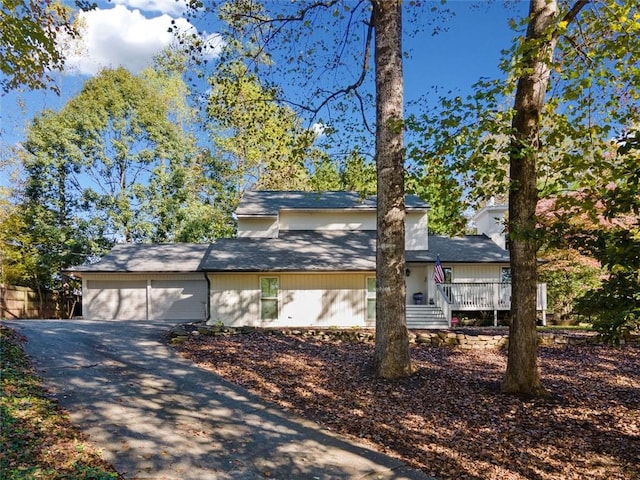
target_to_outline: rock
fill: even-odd
[[[423,344],[432,343],[432,340],[434,337],[427,333],[418,333],[420,334],[416,335],[415,343],[419,344]]]
[[[190,340],[188,336],[176,336],[172,338],[171,338],[170,342],[172,345],[176,345],[184,343]]]
[[[222,332],[222,327],[217,325],[213,325],[215,326],[201,326],[197,328],[197,330],[200,334],[204,335],[213,336]]]
[[[188,331],[184,325],[180,324],[175,326],[171,328],[168,335],[170,339],[177,337],[183,336],[187,336],[188,335]]]

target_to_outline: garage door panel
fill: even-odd
[[[134,280],[123,281],[95,280],[87,282],[87,293],[89,297],[85,303],[85,316],[88,318],[104,320],[143,320],[147,318],[146,291],[146,281]]]
[[[207,283],[203,280],[151,280],[151,297],[150,312],[151,318],[159,320],[199,320],[204,319],[206,315],[207,295]]]

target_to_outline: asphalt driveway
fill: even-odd
[[[90,441],[103,450],[105,458],[128,479],[180,480],[299,479],[428,479],[424,473],[406,467],[398,461],[321,429],[315,424],[285,413],[244,390],[180,358],[162,340],[169,326],[140,322],[114,322],[66,320],[25,320],[3,322],[21,332],[29,339],[25,347],[48,387],[70,413],[72,421],[90,436]]]

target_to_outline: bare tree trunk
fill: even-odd
[[[374,367],[377,375],[386,378],[406,377],[411,374],[408,333],[406,325],[406,296],[404,251],[405,233],[403,118],[403,94],[401,0],[373,0],[373,21],[375,34],[376,118],[377,208],[377,278],[376,333]]]
[[[558,38],[553,34],[558,12],[557,0],[530,0],[530,15],[521,68],[523,72],[518,81],[515,100],[515,114],[512,124],[514,135],[511,146],[510,163],[509,220],[510,251],[512,278],[512,300],[507,371],[501,387],[504,392],[542,395],[546,393],[540,381],[537,365],[536,298],[537,270],[537,251],[535,211],[538,198],[537,186],[536,158],[539,148],[540,119],[550,75],[550,61]]]

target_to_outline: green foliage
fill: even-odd
[[[6,209],[2,219],[10,244],[3,259],[3,278],[14,278],[16,283],[41,291],[58,289],[62,283],[61,270],[103,254],[114,241],[200,242],[231,235],[235,228],[232,214],[236,199],[235,192],[229,182],[229,170],[225,164],[198,145],[192,130],[197,117],[186,101],[188,90],[183,82],[180,58],[171,57],[156,70],[148,70],[136,77],[124,69],[106,70],[86,82],[80,93],[57,112],[45,110],[33,119],[21,152],[22,165],[26,175],[24,190],[17,199],[14,213]]]
[[[569,7],[568,2],[561,2],[561,10],[553,34],[559,38],[551,66],[550,88],[543,111],[539,112],[541,125],[537,152],[538,187],[541,198],[575,190],[602,180],[602,173],[607,167],[604,154],[615,131],[631,127],[640,115],[640,42],[638,32],[640,8],[635,0],[598,0],[588,4],[571,24],[561,21]],[[466,97],[449,94],[440,97],[436,103],[421,102],[432,106],[409,120],[411,130],[419,134],[413,146],[418,150],[409,157],[419,166],[436,159],[455,175],[471,205],[507,192],[509,183],[508,166],[512,135],[511,123],[513,118],[512,99],[525,52],[521,36],[527,23],[525,18],[522,23],[513,23],[518,35],[511,48],[505,51],[501,67],[505,73],[504,78],[480,80],[474,87],[474,93]]]
[[[420,167],[408,171],[406,177],[406,192],[420,196],[419,197],[428,202],[431,208],[429,214],[429,232],[433,234],[439,234],[455,236],[464,234],[467,222],[463,215],[465,205],[462,188],[454,173],[438,159],[434,158],[427,160],[419,157],[420,153],[414,146],[409,153],[409,157],[420,162]]]
[[[640,152],[635,141],[636,130],[632,130],[620,140],[616,149],[611,148],[598,162],[607,168],[601,171],[604,177],[611,180],[608,184],[603,181],[584,187],[580,192],[560,197],[553,214],[553,221],[546,225],[555,244],[574,249],[597,260],[604,267],[604,279],[599,287],[586,293],[579,301],[576,308],[583,315],[595,317],[594,328],[601,332],[610,342],[617,343],[628,333],[637,329],[640,310],[640,231],[638,211],[640,196],[638,185],[640,178]]]
[[[632,251],[633,237],[622,234],[636,231],[637,225],[626,221],[639,215],[637,159],[619,157],[638,143],[633,133],[617,155],[611,153],[610,139],[621,130],[634,130],[640,117],[640,7],[635,0],[596,0],[585,4],[575,17],[568,14],[576,2],[559,2],[560,12],[553,25],[537,44],[522,41],[529,18],[512,24],[518,36],[505,52],[501,66],[505,78],[480,80],[475,86],[474,93],[464,98],[450,94],[441,97],[436,105],[409,120],[408,126],[419,135],[409,149],[413,172],[427,171],[434,164],[451,179],[458,182],[469,204],[473,206],[493,196],[503,196],[508,192],[511,180],[508,168],[515,136],[512,125],[514,119],[513,100],[517,81],[533,73],[526,69],[526,62],[546,40],[558,40],[553,55],[548,61],[551,76],[543,108],[537,112],[540,126],[531,146],[524,149],[519,141],[520,154],[535,159],[537,171],[537,194],[541,201],[537,213],[553,211],[554,222],[542,219],[533,237],[554,261],[541,267],[542,278],[550,283],[550,296],[556,308],[569,311],[578,297],[584,313],[596,314],[617,333],[621,324],[633,323],[634,298],[627,296],[639,290],[635,287],[625,294],[619,288],[634,286],[634,271],[614,275],[611,266],[620,264],[615,246],[623,244]],[[599,286],[597,270],[567,260],[575,252],[598,261],[609,274],[609,280],[585,297],[586,290]],[[613,226],[602,221],[603,217],[613,222],[623,222],[617,241],[605,241]],[[553,201],[553,209],[540,208],[541,203]],[[605,302],[613,302],[609,311],[601,310]],[[616,311],[614,297],[620,299],[620,310]],[[455,196],[447,203],[455,205]]]
[[[600,332],[607,341],[617,344],[630,333],[637,333],[640,328],[640,232],[637,227],[634,232],[619,229],[600,233],[597,243],[597,250],[593,251],[599,256],[606,258],[607,263],[608,277],[598,289],[589,292],[578,302],[578,310],[587,315],[597,315],[596,319],[593,323],[594,329]]]
[[[292,110],[275,102],[275,91],[261,85],[257,76],[251,73],[242,62],[233,62],[227,65],[222,65],[210,79],[211,89],[207,107],[210,130],[217,154],[230,165],[236,189],[239,194],[250,188],[269,190],[307,190],[309,178],[307,164],[320,156],[320,152],[313,147],[317,135],[313,131],[302,128],[300,121]]]
[[[0,198],[0,283],[8,285],[27,285],[29,277],[27,262],[23,261],[27,253],[23,248],[24,240],[17,232],[24,232],[25,228],[25,220],[19,209],[10,203],[8,199]]]
[[[634,128],[619,140],[616,156],[610,156],[610,171],[617,181],[595,189],[590,195],[598,195],[602,216],[591,236],[586,236],[582,230],[579,239],[595,258],[601,261],[608,271],[608,277],[599,289],[589,293],[579,305],[584,312],[595,313],[599,316],[593,327],[614,343],[618,343],[628,332],[637,332],[640,328],[640,191],[638,187],[640,180],[640,146],[637,141],[639,135],[638,130]]]
[[[346,159],[344,164],[339,171],[341,183],[341,187],[338,189],[358,192],[364,196],[376,194],[377,188],[377,177],[376,166],[374,162],[368,162],[364,156],[357,150],[353,150]]]
[[[341,165],[324,156],[320,162],[313,165],[312,173],[309,182],[310,189],[316,191],[352,191],[360,193],[363,196],[375,195],[377,190],[376,167],[375,163],[367,161],[357,149],[349,153],[349,154]]]
[[[169,117],[166,103],[161,92],[152,89],[144,78],[134,76],[124,69],[120,68],[115,70],[103,70],[100,75],[86,82],[80,94],[69,102],[59,114],[61,121],[67,124],[73,135],[72,148],[78,153],[74,159],[78,168],[87,173],[94,182],[82,192],[82,199],[86,206],[95,207],[94,216],[99,216],[110,234],[129,242],[146,238],[151,228],[151,220],[141,214],[139,205],[144,201],[145,195],[141,183],[147,171],[164,162],[169,162],[181,153],[182,139],[179,130]]]
[[[54,215],[51,224],[63,229],[67,224],[77,229],[78,219],[90,219],[91,233],[85,228],[79,230],[88,238],[107,238],[111,240],[168,242],[177,240],[202,241],[231,233],[234,227],[228,207],[229,189],[224,166],[200,147],[190,129],[197,116],[186,102],[188,90],[181,78],[180,60],[174,58],[158,71],[148,70],[136,77],[124,69],[104,70],[96,77],[87,81],[79,95],[68,102],[60,112],[44,112],[33,121],[25,147],[28,154],[23,162],[28,175],[27,195],[33,205],[45,205]],[[195,218],[212,221],[194,229]]]
[[[178,242],[195,242],[212,241],[218,238],[232,236],[236,230],[232,217],[237,203],[235,192],[228,184],[228,179],[231,175],[228,166],[205,151],[185,157],[181,163],[175,164],[168,168],[164,165],[157,167],[145,188],[147,200],[141,207],[147,217],[156,219],[148,239],[155,243]]]
[[[588,256],[582,255],[572,248],[552,248],[544,251],[541,255],[543,262],[538,268],[539,280],[547,284],[548,304],[548,309],[552,311],[561,324],[568,322],[571,314],[575,313],[576,303],[588,292],[600,286],[603,272],[599,262]]]
[[[0,12],[0,70],[2,74],[0,86],[5,93],[22,85],[30,89],[42,89],[49,88],[58,91],[49,72],[64,69],[64,54],[61,40],[78,36],[77,26],[72,23],[70,8],[59,1],[31,0],[3,0]]]

